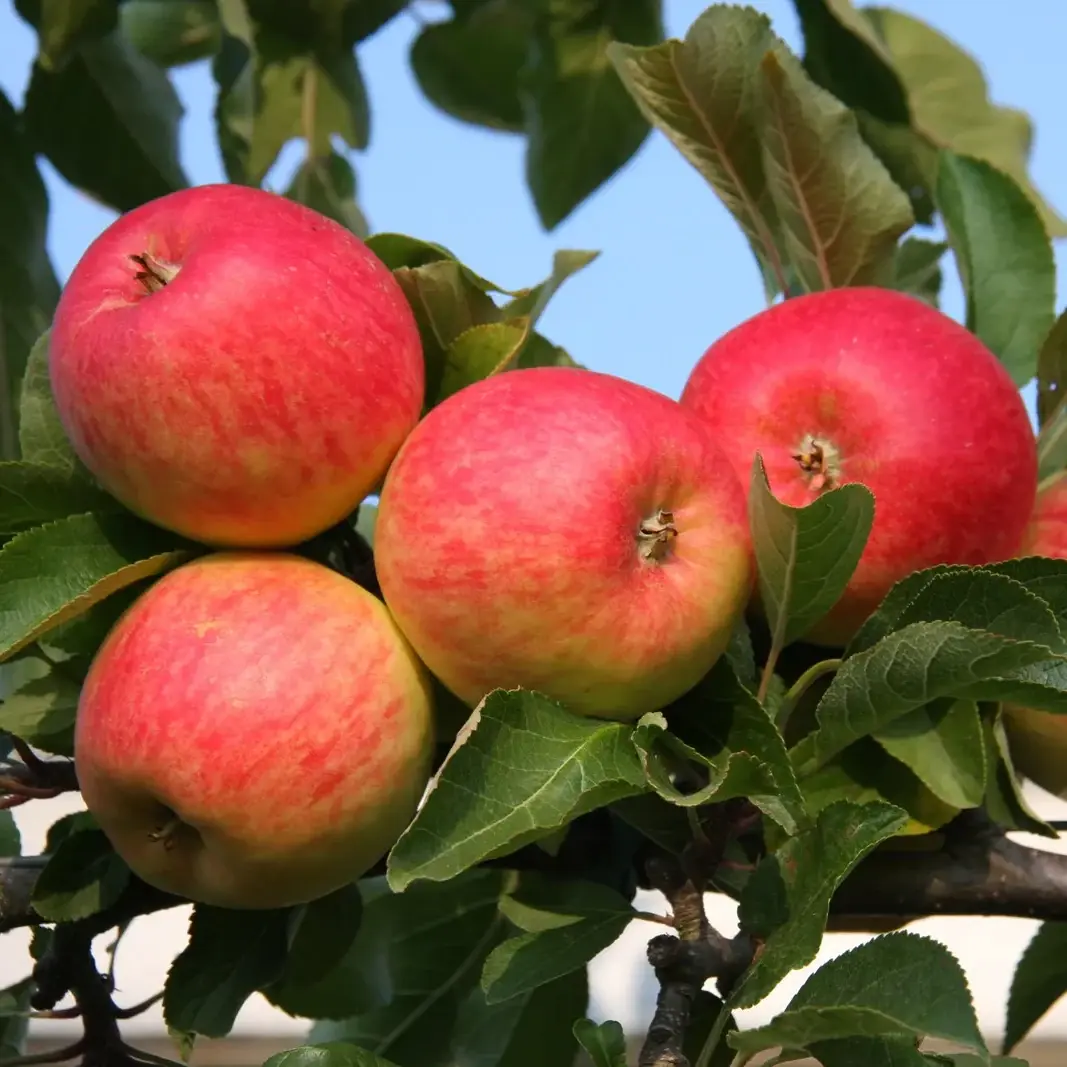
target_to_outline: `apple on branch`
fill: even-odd
[[[345,577],[315,562],[291,554],[213,553],[179,568],[152,585],[120,618],[95,657],[80,697],[75,730],[75,764],[84,801],[122,858],[147,883],[195,901],[232,908],[271,908],[311,901],[361,877],[390,848],[413,816],[429,779],[434,734],[428,677],[382,602]]]
[[[390,469],[383,487],[375,532],[376,567],[385,600],[420,657],[451,691],[472,707],[492,689],[522,687],[542,691],[579,714],[630,719],[674,701],[699,681],[723,652],[751,591],[753,575],[744,494],[730,465],[698,418],[665,396],[613,376],[571,368],[536,368],[503,373],[463,389],[432,410],[408,438]]]
[[[364,243],[337,223],[278,195],[238,185],[205,185],[164,196],[122,215],[93,242],[74,269],[61,295],[51,332],[49,366],[59,417],[79,457],[107,490],[137,514],[186,536],[221,547],[283,547],[309,539],[344,518],[378,485],[389,463],[421,414],[425,369],[417,325],[398,283]]]

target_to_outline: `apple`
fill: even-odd
[[[1036,494],[1036,456],[1033,433],[1025,407],[1006,369],[976,336],[931,306],[903,293],[869,287],[831,290],[788,299],[748,319],[713,343],[695,366],[680,402],[706,422],[747,489],[756,453],[761,453],[773,493],[786,504],[799,507],[811,503],[821,492],[852,482],[864,483],[876,497],[874,526],[859,565],[839,601],[805,637],[817,645],[844,646],[897,581],[917,570],[943,563],[978,565],[1011,557],[1018,549]]]
[[[176,569],[148,588],[119,619],[95,656],[80,696],[75,729],[75,764],[84,801],[121,857],[138,876],[157,887],[205,904],[246,909],[282,907],[315,899],[357,879],[386,853],[409,822],[429,780],[433,735],[429,679],[382,602],[345,577],[315,562],[287,553],[224,552],[207,555]]]
[[[574,367],[513,370],[466,387],[429,412],[402,447],[384,482],[375,531],[377,572],[385,600],[418,654],[449,690],[472,707],[493,689],[522,687],[541,691],[579,714],[630,720],[669,703],[697,684],[722,653],[752,588],[751,554],[743,490],[701,422],[666,396],[615,377]]]
[[[223,547],[277,548],[299,543],[341,520],[379,483],[395,453],[421,414],[425,381],[421,344],[413,314],[391,272],[356,236],[319,214],[273,193],[234,185],[207,185],[166,195],[124,214],[95,239],[74,269],[57,305],[50,340],[50,377],[60,419],[78,456],[109,492],[141,516],[193,539]]]
[[[1067,716],[1004,704],[1004,723],[1014,764],[1019,772],[1044,789],[1063,798],[1067,798]],[[1039,556],[1057,559],[1067,559],[1067,474],[1061,474],[1040,489],[1032,517],[1019,552],[1019,556]]]

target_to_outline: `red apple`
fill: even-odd
[[[115,848],[136,874],[154,886],[206,904],[237,908],[271,908],[309,901],[357,879],[389,849],[411,819],[428,781],[433,734],[428,677],[381,602],[342,575],[296,555],[237,553],[208,554],[155,582],[122,616],[96,655],[81,694],[75,730],[75,760],[82,796]]]
[[[342,519],[375,487],[422,410],[424,371],[419,334],[409,306],[390,272],[358,238],[331,220],[278,195],[236,185],[209,185],[169,194],[121,216],[90,245],[67,282],[57,308],[50,340],[49,369],[60,418],[76,452],[106,489],[140,515],[194,539],[222,546],[275,547],[301,542]]]
[[[856,481],[867,485],[876,497],[874,526],[857,570],[837,604],[806,636],[816,643],[843,646],[896,582],[916,570],[943,563],[976,565],[1011,557],[1017,550],[1036,496],[1036,457],[1033,432],[1021,398],[1001,363],[973,334],[929,305],[902,293],[872,288],[835,289],[790,299],[752,317],[712,344],[693,371],[680,401],[705,421],[747,488],[756,452],[761,453],[773,492],[786,504],[803,507],[826,489]]]
[[[1051,793],[1067,799],[1067,715],[1052,713],[1005,704],[1004,720],[1013,760],[1020,773]],[[1033,515],[1019,552],[1019,556],[1039,556],[1067,560],[1067,474],[1059,476],[1039,492]]]
[[[580,714],[628,719],[665,705],[691,688],[721,655],[751,590],[750,554],[743,491],[705,428],[672,399],[609,375],[571,368],[543,368],[506,372],[464,389],[433,409],[406,441],[386,478],[374,534],[378,575],[387,604],[419,655],[453,693],[471,706],[495,688],[526,687],[544,692]]]

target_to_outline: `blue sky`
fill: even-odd
[[[468,127],[441,114],[425,102],[407,67],[407,50],[419,27],[414,16],[403,14],[359,50],[371,97],[373,131],[368,151],[355,156],[363,205],[375,230],[393,230],[444,243],[476,270],[510,289],[535,282],[548,272],[554,248],[601,249],[601,258],[559,292],[542,321],[543,331],[591,368],[610,371],[677,397],[693,364],[716,337],[763,306],[762,290],[753,261],[737,227],[710,189],[658,132],[620,174],[551,234],[541,231],[524,185],[522,139]],[[984,63],[994,100],[1029,110],[1038,129],[1032,163],[1036,183],[1062,212],[1067,213],[1067,119],[1058,77],[1067,25],[1067,4],[1051,2],[1005,5],[1002,0],[900,0],[892,6],[917,15],[958,41]],[[206,62],[176,71],[175,82],[186,109],[182,138],[183,161],[193,183],[222,180],[211,116],[215,89]],[[52,200],[50,247],[60,278],[65,278],[89,242],[114,216],[67,187],[46,164],[45,173]],[[6,4],[0,11],[0,86],[17,102],[21,101],[36,45],[33,33]],[[798,49],[798,23],[789,0],[758,0],[752,5],[770,15],[778,33]],[[668,33],[679,37],[706,5],[702,0],[665,0]],[[279,187],[301,152],[291,145],[277,167]],[[958,317],[962,305],[956,284],[949,286],[945,309]],[[429,2],[418,7],[434,19],[446,5]],[[1058,306],[1067,302],[1061,276]]]

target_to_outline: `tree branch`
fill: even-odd
[[[75,791],[79,789],[73,762],[66,760],[46,760],[41,758],[21,739],[11,736],[9,740],[19,757],[18,761],[0,760],[0,809],[8,809],[22,804],[31,799],[51,798],[66,792]]]
[[[880,849],[866,858],[844,882],[831,903],[831,915],[904,919],[936,915],[1025,917],[1047,921],[1067,921],[1067,856],[1017,844],[979,811],[963,813],[947,830],[941,847],[937,851]]]

